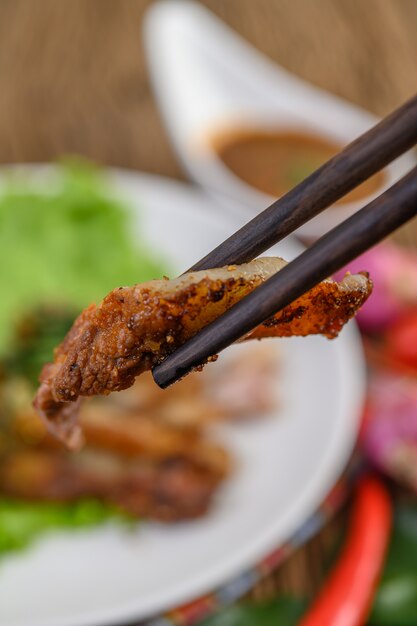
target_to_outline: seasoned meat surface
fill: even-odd
[[[0,470],[0,491],[4,494],[29,500],[72,502],[84,497],[94,497],[115,505],[134,516],[169,522],[199,517],[206,512],[216,491],[224,476],[203,465],[181,457],[167,458],[159,462],[146,461],[140,458],[126,459],[100,452],[84,451],[76,454],[39,450],[23,450],[2,459]]]
[[[41,385],[35,399],[35,406],[55,434],[75,446],[80,433],[76,428],[76,406],[80,397],[119,391],[131,386],[136,376],[150,368],[282,268],[287,263],[279,258],[261,258],[246,264],[199,272],[191,272],[172,280],[156,280],[129,287],[114,289],[98,306],[92,305],[82,312],[60,346],[56,349],[54,362],[46,365],[41,373]],[[318,334],[333,338],[366,300],[373,288],[367,274],[347,275],[340,283],[329,280],[324,281],[249,334],[246,338]]]
[[[83,449],[77,453],[69,452],[62,443],[48,432],[44,423],[25,401],[27,397],[13,382],[0,384],[0,396],[4,402],[0,407],[7,406],[7,418],[2,421],[0,436],[0,494],[25,500],[70,502],[85,498],[98,499],[115,505],[133,516],[170,522],[199,517],[205,514],[223,483],[234,467],[231,455],[216,439],[213,433],[207,433],[204,427],[207,422],[186,418],[184,427],[180,415],[184,408],[183,397],[193,400],[191,407],[198,411],[206,405],[205,419],[210,421],[220,416],[228,419],[230,407],[216,404],[210,412],[210,400],[203,397],[207,376],[191,376],[165,393],[155,386],[149,372],[124,394],[96,398],[82,405],[79,416],[85,442]]]

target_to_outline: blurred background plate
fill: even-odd
[[[236,471],[221,491],[213,509],[208,516],[198,521],[169,526],[143,523],[133,531],[109,526],[86,532],[55,534],[42,540],[26,552],[6,559],[0,569],[0,623],[9,626],[87,626],[111,624],[145,617],[190,600],[226,582],[250,566],[287,539],[319,505],[342,471],[352,451],[357,431],[364,390],[365,376],[361,348],[355,325],[351,323],[334,343],[319,337],[284,340],[274,342],[283,364],[278,387],[281,395],[280,410],[269,418],[236,425],[220,426],[220,433],[236,460]],[[109,175],[116,188],[130,205],[150,243],[163,253],[178,271],[183,270],[240,226],[239,220],[227,215],[204,196],[188,186],[158,177],[110,170]],[[288,240],[272,250],[289,259],[300,251],[294,240]],[[48,180],[54,171],[47,168],[24,168],[41,181]],[[243,357],[249,346],[238,346],[228,352],[241,350]],[[226,353],[215,367],[222,367],[228,357]]]
[[[190,177],[230,211],[252,216],[271,204],[277,197],[276,185],[264,187],[266,179],[278,180],[287,160],[291,177],[285,192],[314,170],[307,146],[301,147],[298,158],[291,164],[291,148],[287,136],[313,139],[331,146],[326,159],[322,156],[316,161],[316,167],[378,122],[377,116],[300,78],[264,56],[199,2],[184,0],[161,0],[151,5],[144,22],[144,39],[152,84],[167,130],[180,161]],[[300,227],[296,234],[309,238],[315,238],[337,225],[404,175],[415,163],[415,157],[407,152],[387,167],[381,182],[358,197],[332,207]],[[263,163],[262,173],[252,174],[252,182],[229,168],[220,155],[222,148],[251,133],[269,136],[278,135],[284,143],[285,159],[279,164],[272,159],[271,151],[262,160],[262,148],[258,145],[252,158],[241,156],[242,161],[249,160],[248,169],[256,170],[256,161]],[[285,26],[276,22],[277,39]],[[242,145],[235,150],[242,155]],[[253,179],[258,181],[256,188]]]

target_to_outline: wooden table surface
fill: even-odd
[[[49,161],[67,153],[82,154],[101,163],[148,171],[179,178],[183,176],[166,136],[150,90],[141,37],[141,22],[149,0],[0,0],[0,163]],[[382,116],[417,91],[417,0],[203,0],[206,5],[267,55],[298,75]],[[323,553],[337,531],[339,520],[335,520],[327,529],[256,589],[255,596],[266,596],[279,589],[310,592],[317,587],[323,567]],[[402,233],[401,240],[413,244],[417,243],[417,230],[414,225]]]

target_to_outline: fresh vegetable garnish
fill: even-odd
[[[0,194],[0,264],[2,268],[0,283],[2,298],[0,309],[0,351],[4,350],[13,318],[22,312],[43,303],[68,304],[78,310],[92,301],[100,299],[116,284],[127,285],[162,276],[167,270],[151,253],[141,238],[133,237],[129,213],[122,202],[116,198],[100,171],[88,163],[72,161],[59,166],[51,183],[41,186],[23,177],[10,179]]]
[[[13,444],[10,439],[16,415],[23,417],[31,411],[32,387],[37,381],[42,365],[51,359],[53,347],[61,341],[80,309],[91,301],[100,299],[115,283],[125,285],[162,276],[168,270],[150,252],[136,230],[133,238],[129,212],[121,201],[116,198],[99,170],[87,162],[71,161],[57,167],[45,183],[24,174],[11,178],[2,187],[0,198],[0,253],[2,298],[0,308],[0,453],[8,452]],[[66,504],[42,502],[27,502],[5,499],[0,494],[0,553],[24,547],[48,530],[92,526],[111,519],[118,520],[127,518],[105,503],[92,500]]]
[[[0,362],[4,375],[8,378],[15,376],[22,378],[36,386],[41,368],[53,353],[53,349],[62,339],[71,326],[76,314],[73,308],[68,308],[53,306],[42,306],[34,310],[26,312],[18,322],[10,342],[8,352]]]
[[[369,622],[374,626],[415,626],[417,619],[417,505],[413,503],[399,505],[395,512],[392,536],[382,578],[376,594],[372,611]]]
[[[104,503],[94,500],[82,500],[76,503],[66,504],[62,503],[30,502],[17,501],[4,498],[0,498],[0,554],[24,548],[38,537],[51,530],[85,528],[112,520],[126,521],[129,519],[127,515]]]
[[[200,623],[200,626],[296,626],[305,606],[304,600],[288,597],[280,597],[267,602],[247,602],[232,606],[209,618]]]

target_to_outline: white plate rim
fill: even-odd
[[[327,450],[326,464],[321,473],[316,475],[308,494],[304,493],[292,507],[291,515],[287,516],[286,540],[290,537],[311,514],[317,509],[328,493],[343,470],[352,452],[358,431],[360,412],[364,401],[366,385],[366,372],[359,334],[355,324],[351,322],[338,340],[339,348],[339,357],[343,362],[343,376],[345,392],[345,401],[343,405],[343,417],[340,421],[340,430],[332,448]],[[113,626],[118,623],[147,618],[195,599],[208,592],[220,587],[258,562],[281,544],[277,536],[282,534],[282,528],[279,533],[272,524],[268,531],[259,536],[234,559],[211,570],[203,572],[185,589],[180,580],[176,589],[168,596],[155,598],[141,599],[126,604],[123,610],[116,609],[112,615],[107,608],[105,614],[99,609],[84,616],[69,619],[30,621],[31,626]],[[164,186],[177,195],[191,192],[197,195],[201,193],[189,185],[157,175],[114,168],[105,168],[115,183],[139,185],[144,189]],[[48,172],[55,166],[45,165],[20,164],[2,166],[0,173],[0,181],[6,171],[41,172]],[[232,215],[225,213],[220,207],[221,215],[233,225],[234,219]]]

